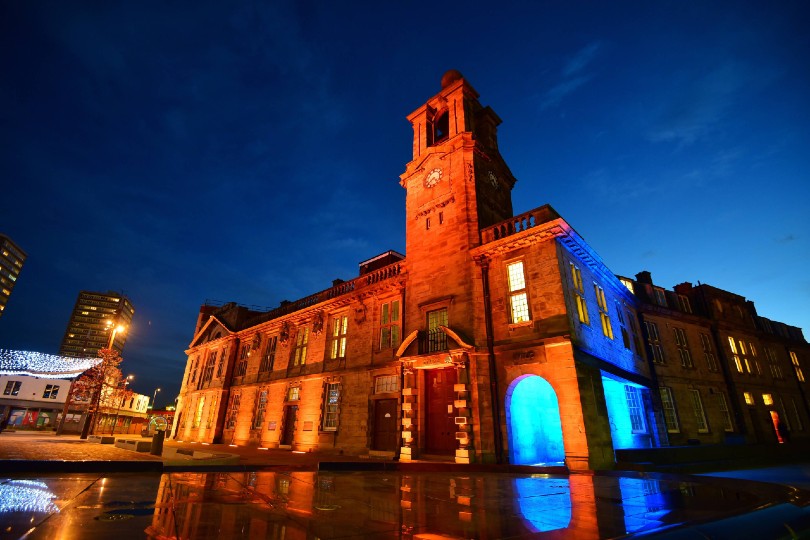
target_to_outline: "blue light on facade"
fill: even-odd
[[[567,528],[572,518],[570,486],[568,479],[543,478],[531,477],[514,479],[515,491],[518,498],[519,511],[532,532],[544,532]]]
[[[525,376],[515,380],[507,393],[507,409],[510,462],[514,464],[557,464],[563,462],[565,457],[558,400],[555,391],[546,380],[538,376]]]

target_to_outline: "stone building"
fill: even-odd
[[[669,444],[673,445],[734,442],[771,443],[810,438],[807,427],[810,421],[804,366],[810,361],[810,349],[800,329],[759,316],[753,303],[738,295],[704,284],[682,283],[669,290],[654,284],[650,272],[641,272],[633,279],[621,278],[639,302],[648,354],[660,394]]]
[[[458,72],[450,71],[442,78],[441,91],[408,117],[413,127],[413,156],[400,180],[406,192],[406,257],[390,251],[361,263],[358,277],[264,313],[233,304],[202,306],[191,342],[172,437],[182,440],[386,456],[406,460],[430,457],[460,462],[563,463],[571,469],[595,469],[614,464],[614,449],[653,447],[667,443],[667,427],[651,365],[647,360],[636,296],[607,268],[598,255],[551,206],[543,206],[514,217],[511,192],[516,180],[499,152],[497,137],[498,115],[479,103],[477,92]]]

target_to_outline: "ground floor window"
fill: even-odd
[[[267,390],[263,390],[259,392],[257,399],[256,409],[254,417],[253,428],[256,429],[260,429],[263,423],[267,400]]]
[[[699,390],[693,389],[689,390],[691,398],[693,411],[699,433],[709,433],[709,428],[705,412],[700,395]]]
[[[338,424],[338,418],[340,394],[340,383],[326,383],[324,391],[322,431],[336,431]]]
[[[665,423],[667,428],[667,431],[671,433],[679,433],[680,431],[677,415],[675,407],[675,403],[671,388],[667,387],[659,387],[662,403]]]
[[[228,409],[226,418],[225,427],[227,429],[234,429],[236,421],[238,415],[241,398],[240,394],[235,394],[231,397]]]
[[[633,433],[642,433],[646,432],[644,417],[644,411],[641,397],[641,393],[639,389],[630,385],[625,385],[625,394],[627,401],[629,414]]]

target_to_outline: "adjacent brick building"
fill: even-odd
[[[408,117],[413,127],[413,158],[400,178],[406,193],[406,257],[390,251],[361,263],[359,277],[263,313],[234,304],[202,306],[189,350],[173,434],[176,439],[325,451],[396,456],[402,461],[430,456],[463,462],[564,463],[573,470],[611,466],[616,448],[653,447],[668,443],[667,417],[661,405],[655,363],[648,361],[638,299],[604,264],[596,253],[554,209],[547,205],[513,217],[511,191],[516,181],[497,148],[498,115],[480,104],[475,89],[456,71],[444,75],[441,91]],[[683,323],[695,344],[706,323],[698,317]]]

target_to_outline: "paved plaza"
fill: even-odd
[[[162,457],[80,440],[72,435],[58,437],[40,433],[0,433],[0,539],[195,538],[404,538],[411,539],[514,538],[619,538],[639,536],[661,538],[796,538],[810,535],[810,464],[798,464],[697,476],[630,472],[567,473],[561,469],[497,466],[465,466],[432,462],[403,463],[375,461],[349,456],[166,442]]]

